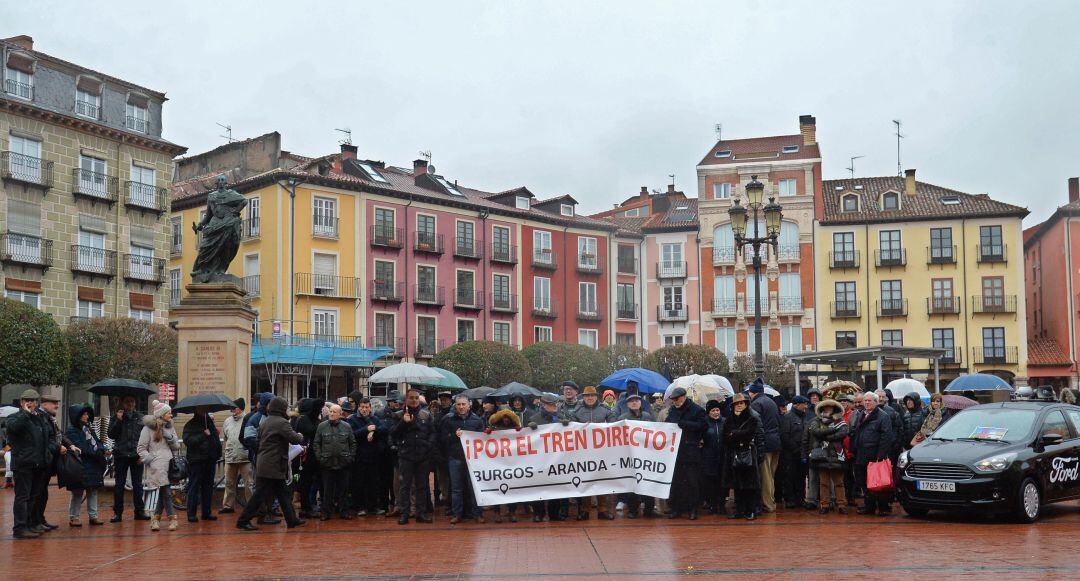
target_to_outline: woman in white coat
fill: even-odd
[[[177,530],[178,520],[172,502],[168,473],[170,461],[179,449],[179,439],[172,425],[172,410],[168,405],[155,400],[151,402],[151,414],[143,417],[144,426],[138,442],[137,451],[143,465],[144,504],[148,511],[152,511],[151,524],[151,531],[160,531],[160,520],[163,510],[169,515],[169,530]]]

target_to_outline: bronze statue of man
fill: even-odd
[[[206,212],[199,223],[193,223],[193,231],[202,235],[192,273],[192,283],[228,282],[240,284],[240,278],[227,274],[228,267],[237,253],[240,245],[241,229],[241,212],[248,203],[244,196],[234,190],[226,188],[226,177],[220,174],[216,179],[218,189],[208,194]]]

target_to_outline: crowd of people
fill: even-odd
[[[927,410],[914,392],[898,402],[886,390],[825,399],[817,389],[790,399],[767,395],[760,380],[730,398],[707,401],[703,409],[682,388],[646,397],[632,381],[622,394],[565,381],[560,387],[562,394],[475,400],[448,392],[430,393],[430,401],[417,389],[389,393],[382,407],[356,391],[334,403],[315,398],[300,400],[294,410],[283,397],[259,393],[251,411],[240,398],[219,427],[208,409],[197,409],[178,436],[168,404],[152,400],[149,414],[136,413],[134,397],[122,398],[103,439],[94,427],[94,410],[88,405],[70,406],[68,429],[61,431],[56,419],[60,401],[27,389],[7,424],[14,489],[14,537],[32,539],[58,527],[44,520],[49,484],[65,454],[73,454],[84,472],[81,478],[68,478],[70,527],[81,527],[81,505],[86,503],[90,526],[106,524],[99,518],[98,501],[107,455],[111,456],[114,475],[112,524],[124,518],[126,483],[130,478],[134,519],[150,521],[150,530],[159,532],[163,515],[168,518],[167,531],[180,527],[170,494],[178,479],[180,450],[186,462],[187,521],[214,520],[215,473],[220,459],[225,465],[225,492],[217,515],[239,511],[238,484],[243,483],[248,499],[235,524],[242,530],[257,530],[259,524],[303,525],[306,519],[396,517],[399,524],[430,523],[439,506],[450,522],[517,522],[519,515],[535,522],[590,519],[612,520],[621,512],[628,518],[698,519],[700,511],[751,520],[778,507],[845,514],[861,498],[858,514],[891,514],[891,495],[869,493],[865,484],[868,464],[897,456],[929,435],[949,417],[940,396],[934,395]],[[677,424],[682,430],[668,499],[657,499],[631,494],[559,499],[488,507],[477,506],[460,441],[465,432],[536,429],[544,424],[607,423],[624,419]]]

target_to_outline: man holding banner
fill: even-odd
[[[671,486],[669,505],[671,511],[667,518],[677,518],[685,512],[690,520],[696,520],[700,497],[700,481],[701,447],[703,436],[707,428],[707,416],[704,410],[693,401],[688,398],[686,390],[682,388],[677,388],[672,391],[670,398],[673,404],[670,410],[666,422],[678,425],[683,432],[674,469],[674,475]]]
[[[554,424],[568,425],[569,421],[562,416],[558,410],[559,400],[552,394],[544,393],[540,399],[540,408],[530,418],[528,426],[533,430],[537,430],[539,426]],[[561,521],[566,519],[565,513],[568,503],[567,499],[554,499],[550,500],[537,500],[533,502],[533,522],[543,522],[545,513],[550,521]]]
[[[615,420],[613,411],[608,407],[600,403],[596,387],[590,385],[585,387],[582,396],[583,401],[574,411],[572,415],[573,421],[583,423],[609,423]],[[598,495],[596,499],[599,520],[614,520],[614,513],[610,511],[610,500],[608,495]],[[579,498],[577,520],[581,521],[589,519],[593,498],[589,497]]]

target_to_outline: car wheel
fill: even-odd
[[[929,510],[927,509],[910,507],[906,505],[902,505],[905,511],[910,517],[917,518],[923,518],[928,514]]]
[[[1027,523],[1031,523],[1037,520],[1041,511],[1041,493],[1035,480],[1029,477],[1023,480],[1019,489],[1017,501],[1016,516],[1021,522]]]

